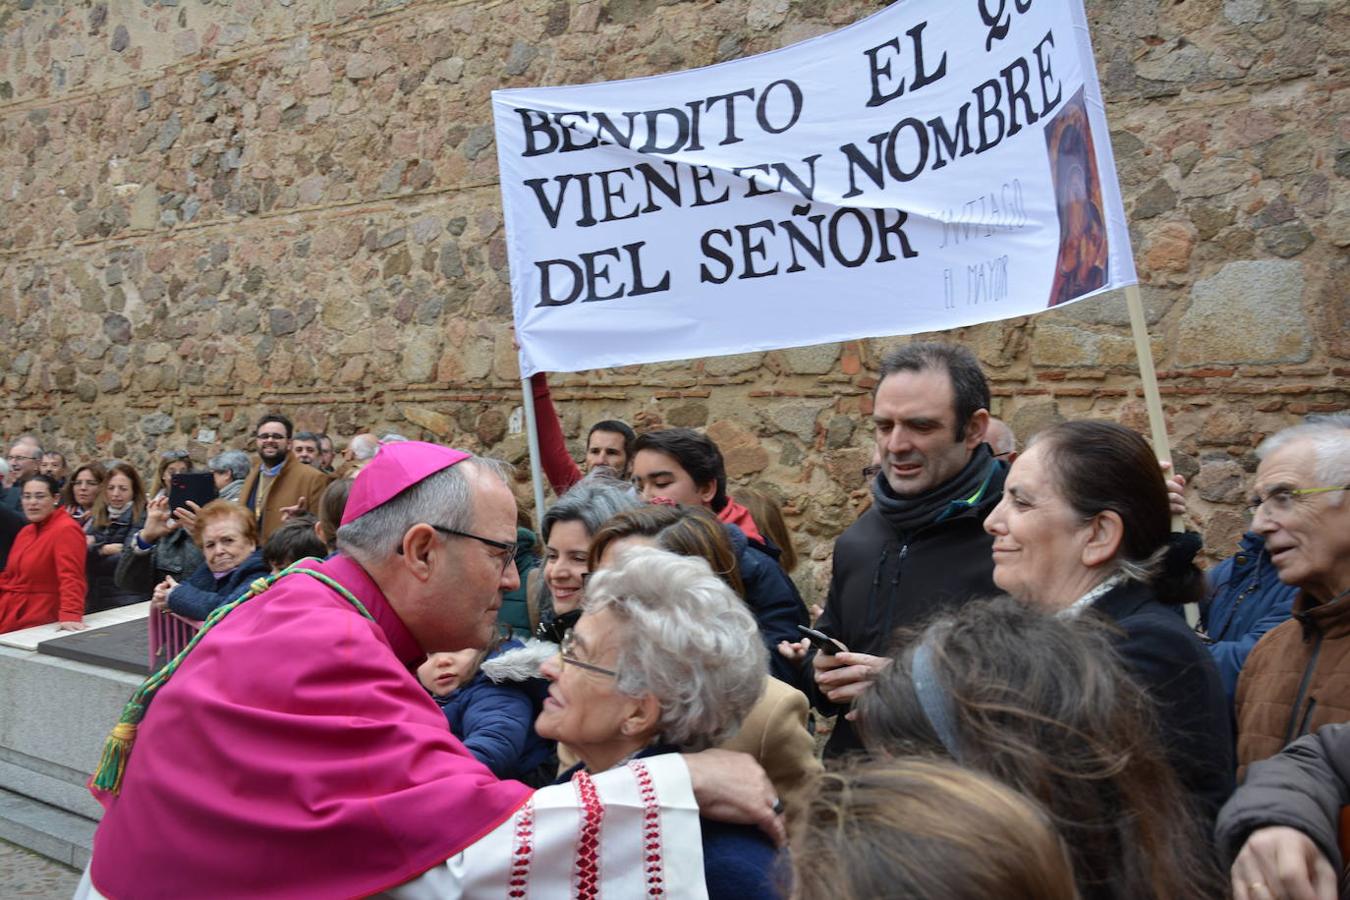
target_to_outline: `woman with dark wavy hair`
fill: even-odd
[[[1126,668],[1156,704],[1164,746],[1184,788],[1198,800],[1210,824],[1234,787],[1234,755],[1230,707],[1213,659],[1186,623],[1178,606],[1203,598],[1205,582],[1193,559],[1201,544],[1198,534],[1171,532],[1168,492],[1155,455],[1141,436],[1113,422],[1079,421],[1059,424],[1036,435],[1008,473],[1001,502],[987,517],[984,528],[993,536],[994,582],[1028,607],[1062,617],[1091,616],[1112,625],[1113,643]]]
[[[117,585],[116,572],[125,544],[132,539],[132,532],[145,521],[146,495],[139,473],[129,463],[118,461],[109,466],[103,487],[84,526],[87,537],[87,576],[88,586],[87,611],[92,612],[142,602],[149,598],[148,592],[127,589]]]
[[[1193,801],[1182,788],[1158,741],[1151,702],[1122,667],[1105,626],[1091,618],[1055,618],[1004,598],[970,604],[955,614],[937,619],[910,641],[858,702],[857,714],[864,743],[873,756],[912,755],[948,757],[964,767],[991,776],[1041,802],[1070,849],[1081,896],[1103,900],[1145,900],[1149,898],[1203,898],[1223,896],[1224,884]]]

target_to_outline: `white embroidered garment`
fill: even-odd
[[[524,900],[662,898],[669,900],[706,900],[700,822],[687,768],[680,754],[668,754],[634,761],[594,776],[578,773],[570,783],[541,788],[509,819],[448,861],[378,896],[395,900],[446,900],[450,898],[500,897]],[[92,886],[87,868],[73,900],[108,900]]]
[[[467,897],[533,898],[537,900],[646,897],[673,900],[704,900],[706,896],[698,809],[683,759],[675,753],[633,761],[594,776],[578,773],[570,783],[542,788],[505,823],[444,864],[382,895],[397,900]]]

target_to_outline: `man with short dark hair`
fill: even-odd
[[[816,628],[841,641],[850,652],[836,656],[814,653],[816,707],[826,714],[840,713],[863,690],[879,666],[894,632],[979,596],[999,593],[992,580],[992,539],[983,529],[984,519],[1001,498],[1007,465],[994,457],[986,441],[991,393],[975,355],[961,346],[935,343],[907,343],[883,357],[873,400],[872,424],[883,468],[872,484],[874,504],[836,540],[828,598]],[[831,757],[862,747],[851,724],[841,714],[824,752]],[[783,654],[800,661],[809,655],[806,643],[780,645]]]
[[[543,372],[531,377],[540,450],[540,465],[556,495],[561,496],[584,476],[583,467],[579,467],[568,452],[560,421]],[[596,422],[588,431],[584,463],[585,474],[602,465],[612,469],[617,477],[626,480],[630,474],[637,436],[630,426],[616,418]]]
[[[43,452],[39,469],[40,473],[55,478],[62,487],[64,487],[67,475],[67,462],[65,456],[57,451],[48,450]]]
[[[267,414],[259,420],[255,433],[259,460],[247,477],[241,490],[240,501],[254,511],[258,522],[261,543],[285,522],[285,511],[289,509],[306,510],[311,502],[316,503],[330,480],[323,473],[294,459],[290,453],[293,425],[285,415]]]
[[[309,431],[296,432],[292,440],[290,453],[297,459],[304,464],[319,468],[320,448],[319,435]]]

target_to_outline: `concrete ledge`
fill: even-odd
[[[0,647],[9,647],[21,650],[35,651],[40,642],[75,633],[60,630],[56,622],[0,634]],[[148,619],[150,603],[145,602],[107,610],[85,616],[83,620],[90,630],[138,619]]]
[[[116,670],[37,653],[36,645],[59,634],[54,623],[0,636],[0,838],[81,870],[87,864],[92,837],[102,810],[84,786],[99,759],[104,741],[142,677]],[[146,617],[146,604],[91,615],[85,620],[93,628]]]
[[[35,800],[0,789],[0,838],[38,853],[79,870],[84,869],[88,864],[96,822]]]

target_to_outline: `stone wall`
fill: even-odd
[[[392,429],[523,460],[518,384],[509,330],[509,291],[488,96],[497,87],[623,78],[712,63],[778,47],[853,22],[879,5],[856,0],[110,0],[90,3],[9,0],[0,19],[0,435],[34,429],[74,456],[124,456],[146,464],[158,449],[187,446],[198,456],[242,443],[259,412],[280,408],[304,426],[338,434]],[[1350,240],[1350,91],[1345,90],[1350,11],[1335,0],[1091,0],[1088,9],[1178,467],[1195,482],[1194,509],[1213,554],[1223,554],[1241,528],[1240,500],[1258,439],[1309,411],[1346,408],[1350,356],[1347,244]],[[806,559],[798,580],[818,597],[833,536],[853,518],[858,472],[870,454],[865,419],[881,340],[554,377],[568,435],[599,417],[707,427],[725,449],[734,483],[762,485],[783,498]],[[1123,304],[1117,295],[957,333],[989,366],[999,412],[1024,436],[1062,417],[1107,416],[1147,429]]]

